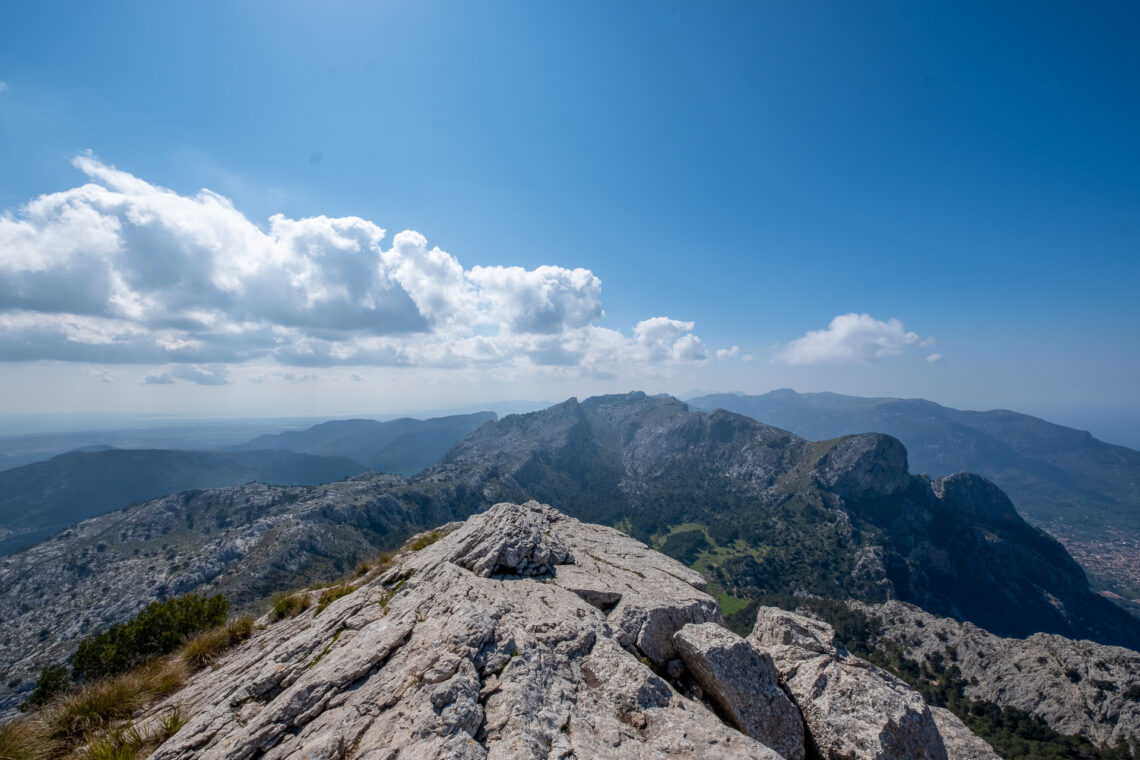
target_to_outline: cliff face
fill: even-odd
[[[997,757],[953,719],[936,718],[917,694],[876,668],[802,635],[801,619],[768,617],[749,641],[728,631],[700,576],[613,529],[582,523],[533,501],[524,505],[500,504],[458,526],[448,526],[441,541],[402,556],[394,567],[319,612],[268,625],[216,667],[194,677],[185,689],[151,711],[152,720],[177,704],[192,720],[153,754],[154,760],[243,758],[329,760],[336,758],[792,758],[922,758]],[[837,687],[803,691],[787,661],[830,671]]]

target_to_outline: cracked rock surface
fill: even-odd
[[[777,673],[770,654],[760,652],[738,635],[715,624],[688,624],[673,636],[683,662],[706,693],[716,702],[729,722],[746,734],[777,750],[786,760],[803,760],[805,752],[803,723],[798,710],[780,688]]]
[[[660,675],[677,655],[673,634],[689,623],[724,623],[698,575],[613,529],[583,523],[531,501],[525,505],[499,504],[422,550],[406,554],[395,567],[315,614],[311,609],[292,619],[270,624],[212,669],[195,675],[185,689],[151,711],[154,717],[179,704],[191,721],[151,756],[157,760],[181,758],[291,760],[446,758],[779,758],[778,752],[726,725],[704,703],[681,695]]]
[[[1061,733],[1084,736],[1100,746],[1112,746],[1120,741],[1140,743],[1140,652],[1047,634],[1036,634],[1023,639],[998,637],[972,624],[932,615],[908,604],[894,601],[880,605],[852,605],[882,622],[884,637],[893,640],[910,658],[918,661],[952,663],[960,669],[967,697],[1018,709],[1036,716]]]
[[[829,760],[948,760],[947,747],[930,710],[920,695],[900,680],[880,669],[835,647],[833,629],[825,623],[777,608],[761,607],[750,641],[759,649],[770,654],[784,684],[801,712],[809,735],[823,758]]]

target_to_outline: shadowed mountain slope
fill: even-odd
[[[1140,452],[1100,441],[1088,433],[1010,411],[961,411],[919,399],[865,398],[828,393],[801,394],[786,389],[755,396],[716,394],[690,400],[692,407],[709,411],[720,408],[786,429],[812,441],[871,431],[897,437],[906,446],[912,470],[936,477],[963,471],[979,473],[1004,489],[1025,519],[1055,535],[1089,571],[1104,580],[1113,591],[1140,600]]]
[[[364,419],[339,420],[323,423],[304,430],[261,436],[231,450],[283,449],[300,453],[348,458],[378,472],[412,475],[438,462],[457,441],[486,422],[497,419],[495,412],[479,412],[423,420],[404,418],[382,422]]]
[[[341,457],[315,456],[284,451],[210,452],[113,449],[71,452],[40,462],[0,472],[0,539],[0,554],[17,550],[81,520],[148,499],[187,489],[229,486],[254,481],[286,485],[315,484],[337,480],[360,472],[364,466]]]

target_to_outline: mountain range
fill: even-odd
[[[697,412],[675,399],[637,393],[565,402],[545,410],[486,423],[461,440],[439,464],[411,478],[366,473],[343,482],[313,487],[274,487],[256,484],[176,494],[81,522],[50,540],[0,560],[0,636],[5,668],[24,690],[46,658],[57,657],[79,638],[123,618],[149,601],[188,592],[223,592],[241,609],[257,608],[273,592],[335,575],[415,532],[472,515],[502,501],[541,500],[583,520],[611,524],[704,574],[730,625],[746,631],[761,606],[777,595],[883,602],[893,598],[914,603],[931,613],[964,619],[1005,637],[1045,632],[1140,648],[1140,621],[1089,590],[1084,574],[1059,543],[1023,520],[997,486],[976,475],[959,474],[936,480],[909,474],[906,450],[894,437],[868,433],[815,443],[732,412]]]
[[[1140,452],[1098,440],[1088,433],[1011,411],[962,411],[920,399],[866,398],[827,393],[802,394],[785,389],[761,395],[717,394],[690,399],[690,406],[704,410],[725,409],[785,429],[812,441],[871,431],[884,433],[899,439],[906,447],[912,470],[938,477],[962,471],[981,474],[1007,493],[1020,513],[1030,522],[1058,538],[1105,589],[1120,601],[1134,601],[1132,608],[1140,612],[1140,548]]]
[[[126,450],[94,445],[49,459],[0,472],[0,556],[30,545],[78,521],[145,500],[188,489],[218,488],[255,481],[281,485],[313,485],[339,480],[368,469],[389,473],[413,474],[437,462],[457,440],[480,425],[497,417],[492,411],[421,420],[407,418],[389,421],[359,420],[330,421],[303,430],[261,436],[223,451],[195,451],[150,449]]]
[[[340,457],[355,461],[365,468],[392,474],[412,475],[438,462],[458,440],[484,423],[498,419],[494,412],[485,411],[423,420],[402,418],[383,422],[365,419],[336,420],[316,425],[307,429],[260,436],[246,443],[231,447],[231,450],[282,449],[305,454]]]

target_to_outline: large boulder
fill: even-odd
[[[879,668],[834,647],[834,631],[827,624],[775,608],[761,608],[750,641],[761,651],[770,654],[783,683],[791,694],[803,717],[811,741],[825,760],[948,760],[947,750],[930,710],[920,695],[903,682]]]
[[[787,760],[803,760],[805,753],[803,722],[799,712],[779,686],[777,672],[770,656],[757,650],[736,634],[713,623],[687,625],[674,635],[675,645],[685,666],[702,688],[704,694],[714,700],[729,723],[747,735],[774,749]]]

